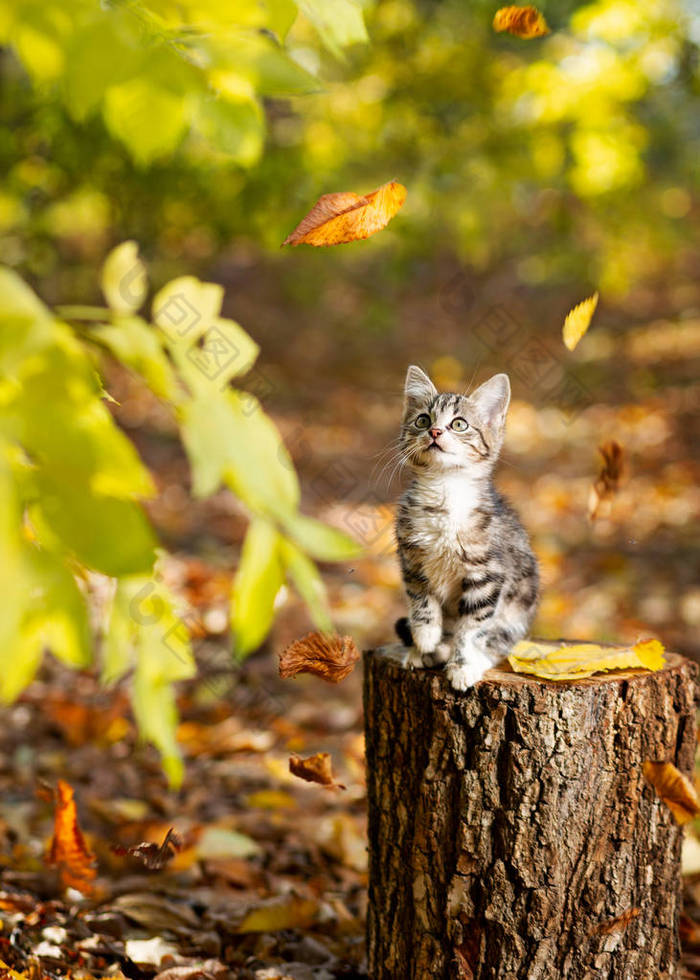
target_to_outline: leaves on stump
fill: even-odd
[[[515,644],[508,658],[513,671],[558,681],[583,679],[596,673],[617,669],[643,668],[654,671],[660,669],[665,663],[663,646],[658,640],[651,639],[639,642],[632,647],[616,646],[603,646],[593,643],[563,644],[555,642],[525,640]]]

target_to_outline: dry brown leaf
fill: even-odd
[[[299,673],[310,673],[332,683],[337,683],[349,675],[360,658],[360,654],[354,641],[350,636],[329,636],[319,632],[312,632],[291,644],[280,656],[279,673],[282,678],[294,677]]]
[[[639,916],[641,910],[636,907],[631,907],[619,915],[599,924],[594,931],[594,934],[601,935],[609,935],[618,932],[624,931],[628,924]]]
[[[367,238],[384,228],[402,206],[406,197],[406,188],[398,182],[392,181],[363,196],[352,192],[340,192],[323,195],[290,235],[284,240],[283,245],[298,245],[304,243],[316,246],[325,246],[346,243]]]
[[[572,352],[588,329],[599,300],[599,295],[597,291],[593,295],[582,301],[567,313],[562,330],[562,335],[565,346]]]
[[[291,755],[289,761],[289,769],[292,774],[308,782],[313,782],[326,787],[333,788],[346,789],[344,785],[336,782],[332,772],[330,753],[322,752],[306,758],[302,758],[295,754]]]
[[[588,516],[590,521],[594,521],[597,517],[602,502],[611,500],[618,491],[620,482],[624,472],[624,449],[616,440],[611,440],[600,446],[599,451],[603,459],[603,465],[599,475],[590,490],[588,504]]]
[[[550,32],[544,16],[532,5],[525,6],[509,6],[499,9],[494,16],[493,25],[494,30],[498,32],[507,32],[523,39],[531,39],[545,35]]]
[[[119,856],[130,856],[139,860],[150,870],[161,870],[182,848],[182,840],[172,827],[167,833],[161,845],[151,842],[143,842],[137,845],[129,847],[115,846],[110,849]]]
[[[55,796],[54,833],[46,863],[57,866],[64,886],[74,888],[84,893],[89,893],[92,889],[92,882],[96,875],[94,864],[95,856],[88,847],[79,826],[73,788],[66,782],[59,779]]]
[[[646,761],[643,765],[644,776],[653,787],[659,797],[670,809],[677,823],[682,825],[700,814],[700,802],[695,788],[688,778],[683,774],[671,762],[658,762]]]

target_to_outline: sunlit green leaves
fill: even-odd
[[[281,540],[280,545],[280,552],[284,566],[294,585],[308,607],[314,621],[321,630],[332,631],[332,623],[324,586],[317,569],[314,564],[298,547],[288,540]]]
[[[127,314],[137,311],[145,300],[147,289],[146,269],[139,257],[137,244],[133,241],[125,241],[111,251],[104,263],[101,276],[101,285],[103,293],[109,305],[115,312]]]
[[[368,38],[363,18],[362,7],[354,0],[297,0],[298,7],[311,21],[326,45],[334,54],[340,55],[343,48],[352,44],[366,42]]]
[[[208,143],[218,151],[242,166],[249,167],[257,161],[262,151],[264,139],[264,119],[261,105],[254,99],[229,100],[222,98],[205,97],[199,100],[194,118],[194,127]]]
[[[314,558],[323,561],[343,561],[357,558],[362,552],[361,546],[352,538],[343,532],[319,521],[302,514],[296,513],[284,519],[285,529],[293,540],[308,554]]]
[[[141,735],[156,746],[161,754],[165,771],[172,785],[179,786],[182,780],[183,768],[175,734],[177,718],[173,683],[194,676],[195,666],[187,630],[177,613],[175,599],[160,581],[143,575],[121,579],[114,595],[108,617],[102,676],[109,680],[115,680],[133,668],[132,687],[132,704]]]
[[[241,557],[232,592],[231,619],[234,653],[237,657],[244,657],[260,645],[269,631],[274,615],[274,601],[285,579],[280,550],[280,535],[272,524],[256,517],[251,521],[243,546]]]
[[[146,165],[173,152],[181,140],[188,126],[188,108],[183,97],[157,85],[139,78],[134,78],[120,85],[112,86],[105,92],[104,117],[108,128],[113,135],[125,143],[134,159],[139,163]]]
[[[158,329],[136,316],[120,316],[115,318],[111,324],[100,325],[92,331],[92,335],[102,343],[125,365],[141,375],[155,394],[162,398],[174,403],[179,399],[177,380],[171,364],[164,352]]]

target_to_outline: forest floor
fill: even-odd
[[[185,785],[176,793],[168,790],[154,751],[138,743],[123,688],[101,691],[92,670],[75,675],[49,663],[17,703],[1,711],[0,748],[0,962],[25,977],[104,976],[192,980],[197,977],[310,980],[364,977],[364,917],[366,898],[365,802],[360,668],[335,687],[313,677],[279,680],[276,653],[311,628],[304,606],[284,589],[274,631],[262,650],[239,667],[232,667],[226,638],[228,594],[247,520],[228,491],[196,504],[189,499],[186,465],[169,419],[145,392],[126,376],[115,373],[109,388],[121,404],[117,413],[156,475],[160,492],[149,511],[170,553],[164,574],[189,602],[201,675],[182,687],[180,738],[186,761]],[[625,377],[567,419],[547,398],[529,398],[526,380],[516,383],[499,486],[513,499],[532,535],[542,568],[543,598],[536,631],[539,635],[626,642],[657,635],[668,648],[697,656],[700,603],[689,525],[700,506],[698,467],[691,461],[698,394],[688,393],[688,350],[700,346],[700,322],[641,328],[625,340]],[[430,352],[419,358],[421,316],[402,327],[406,352],[378,338],[373,359],[353,337],[332,358],[317,331],[288,328],[260,370],[270,392],[264,400],[285,436],[301,476],[304,510],[350,531],[366,545],[366,556],[351,565],[323,567],[336,625],[363,649],[388,641],[403,605],[391,534],[391,514],[399,483],[382,451],[395,436],[405,364],[411,356],[446,384],[469,384],[457,362]],[[62,778],[73,785],[81,824],[99,869],[91,895],[65,891],[45,859],[53,827],[53,806],[46,789]],[[628,474],[608,511],[592,525],[587,518],[587,497],[601,465],[596,448],[609,438],[623,443]],[[700,977],[700,874],[687,878],[686,916],[682,924],[685,978]],[[289,755],[329,751],[341,789],[325,789],[289,775]],[[183,846],[161,869],[149,870],[140,858],[114,852],[147,841],[159,844],[173,827]],[[598,394],[617,370],[602,330],[580,370]],[[481,381],[498,359],[486,354],[478,374]],[[441,349],[451,349],[448,323]],[[292,384],[302,373],[315,383]]]

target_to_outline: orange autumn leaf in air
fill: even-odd
[[[319,632],[312,632],[291,644],[280,656],[279,667],[279,675],[284,679],[296,676],[299,673],[311,673],[331,683],[338,683],[351,673],[360,657],[356,644],[350,636],[327,636]]]
[[[290,235],[284,240],[283,245],[298,245],[304,243],[316,246],[325,246],[345,243],[368,238],[385,227],[402,206],[406,198],[406,188],[400,183],[392,181],[363,196],[352,192],[340,192],[323,195]]]
[[[95,856],[88,847],[79,826],[73,788],[63,780],[58,780],[55,796],[54,831],[47,862],[58,867],[61,879],[65,887],[71,887],[88,894],[92,889],[92,882],[96,875],[94,864]]]
[[[603,465],[599,474],[589,493],[588,510],[589,520],[593,521],[597,518],[600,506],[602,502],[611,500],[617,492],[624,472],[624,453],[623,448],[616,440],[610,440],[599,447],[599,451],[603,459]]]
[[[330,788],[345,789],[346,787],[335,780],[332,771],[331,759],[329,753],[323,752],[303,759],[294,753],[289,760],[289,769],[292,774],[306,781],[315,783]]]
[[[671,762],[656,762],[646,761],[643,766],[644,776],[653,787],[660,798],[669,808],[678,824],[684,824],[700,814],[700,802],[695,788],[688,778],[684,775]]]
[[[549,28],[544,17],[534,6],[527,6],[509,6],[499,9],[494,16],[493,25],[494,30],[498,32],[507,32],[523,39],[530,39],[549,34]]]

